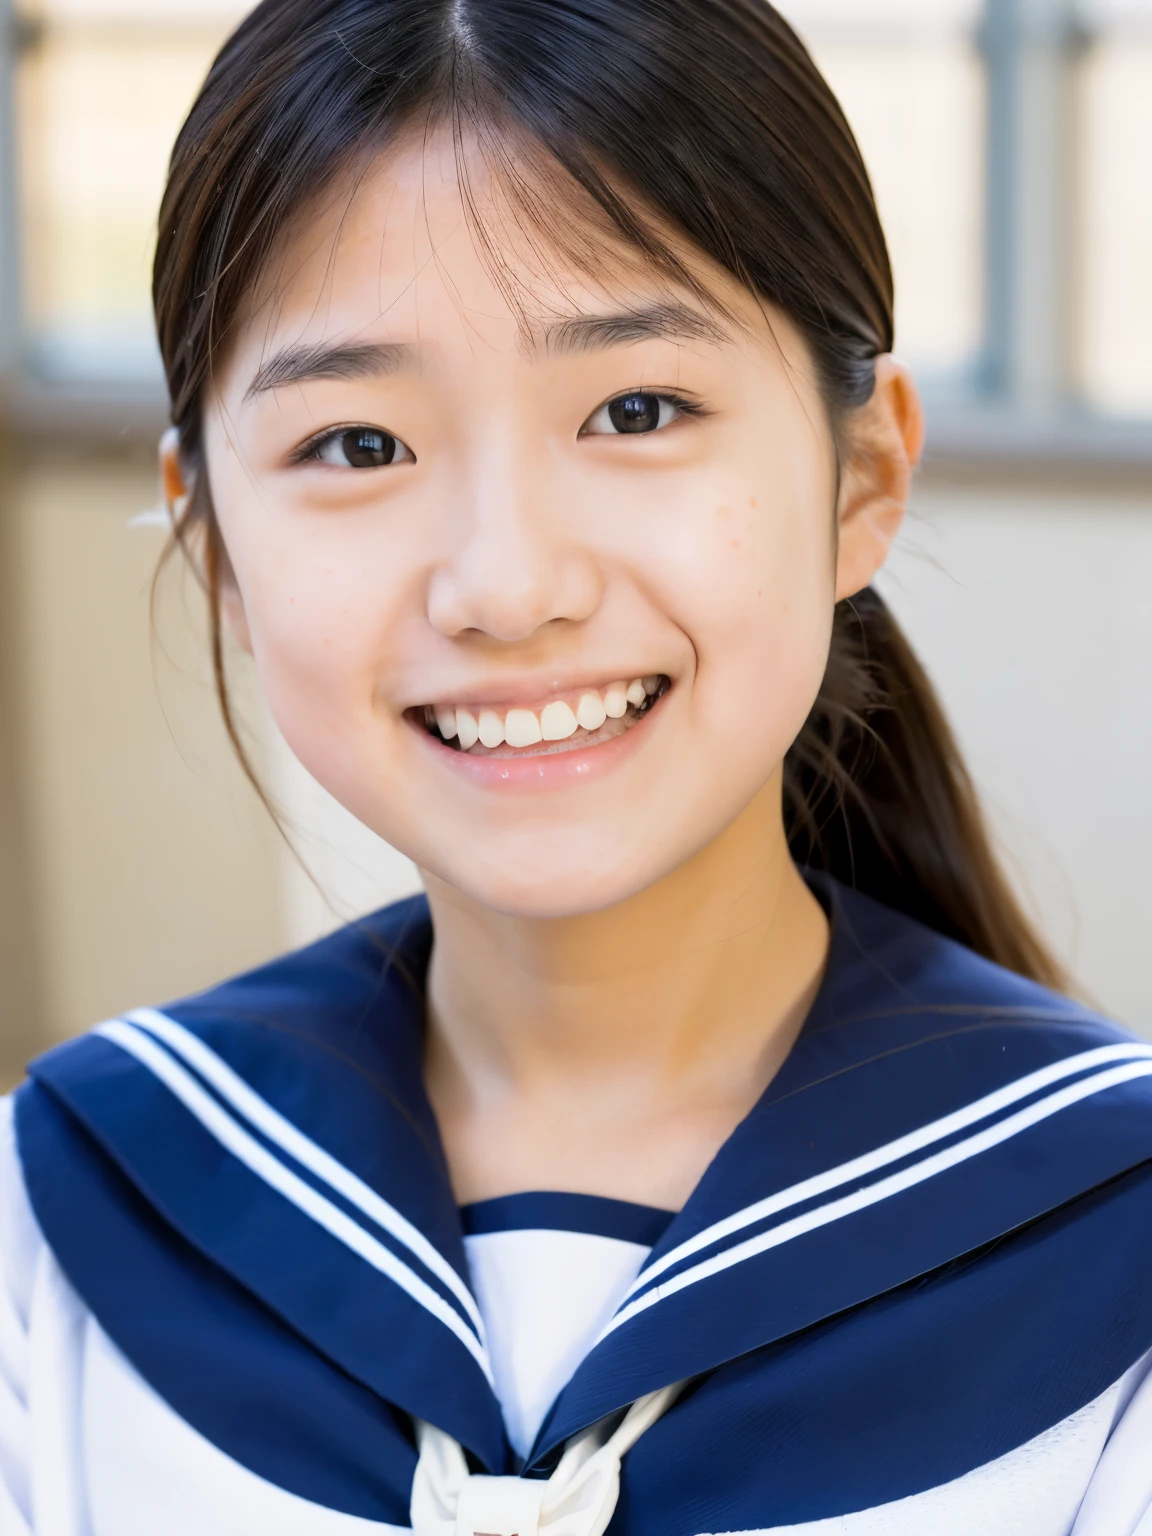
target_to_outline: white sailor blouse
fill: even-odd
[[[791,1055],[677,1214],[546,1190],[458,1209],[422,1078],[423,982],[433,938],[426,904],[407,901],[259,970],[163,1010],[139,1009],[41,1057],[5,1108],[0,1145],[0,1531],[10,1536],[335,1536],[415,1530],[419,1536],[701,1536],[761,1532],[866,1536],[1152,1536],[1152,1045],[832,880],[810,877],[833,928],[825,980]]]

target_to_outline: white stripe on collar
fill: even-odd
[[[627,1294],[632,1296],[663,1272],[742,1229],[887,1166],[952,1135],[1068,1077],[1115,1062],[1152,1057],[1152,1046],[1132,1041],[1087,1051],[1039,1069],[955,1111],[887,1144],[761,1200],[705,1228],[642,1270]]]
[[[374,1190],[276,1110],[194,1033],[157,1010],[145,1008],[131,1011],[124,1018],[159,1037],[208,1082],[247,1121],[403,1245],[452,1292],[466,1312],[482,1341],[485,1335],[478,1306],[466,1284],[423,1233]]]
[[[217,1141],[261,1179],[390,1280],[451,1330],[477,1361],[490,1385],[494,1381],[485,1345],[468,1326],[460,1314],[407,1265],[345,1213],[277,1159],[222,1108],[186,1070],[142,1029],[122,1021],[111,1021],[93,1031],[130,1054],[159,1079]]]
[[[688,1287],[816,1229],[905,1191],[1011,1138],[1072,1105],[1108,1089],[1144,1077],[1152,1077],[1152,1060],[1144,1059],[1092,1075],[1050,1095],[981,1132],[880,1181],[777,1226],[683,1272],[626,1303],[600,1334],[597,1344],[646,1309]],[[1060,1064],[1078,1071],[1087,1057],[1112,1057],[1121,1051],[1130,1056],[1152,1057],[1152,1046],[1102,1048]],[[823,1177],[841,1184],[845,1179],[834,1177],[843,1170],[834,1170]],[[651,1270],[641,1273],[633,1291],[653,1274]],[[773,1198],[781,1201],[791,1190]],[[880,1149],[873,1156],[878,1157],[889,1149]]]

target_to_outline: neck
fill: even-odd
[[[663,880],[608,910],[543,921],[494,913],[430,877],[428,885],[436,936],[429,978],[428,1085],[460,1199],[476,1199],[527,1188],[562,1188],[668,1205],[681,1203],[718,1147],[759,1096],[787,1055],[818,987],[827,948],[827,920],[787,854],[777,777],[715,841]]]

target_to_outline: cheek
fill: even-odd
[[[727,735],[735,721],[743,731],[791,739],[799,730],[819,688],[826,662],[833,610],[835,565],[827,485],[816,474],[792,486],[741,483],[710,502],[710,515],[699,522],[692,537],[682,539],[676,558],[664,571],[669,601],[695,650],[700,707],[708,711],[710,726]]]
[[[738,774],[757,782],[775,770],[800,732],[819,691],[827,661],[833,608],[829,574],[821,561],[774,560],[775,549],[734,569],[727,584],[728,602],[717,606],[700,628],[700,670],[709,734],[723,746]]]
[[[241,594],[260,682],[279,724],[282,709],[311,697],[322,715],[353,689],[371,647],[365,632],[369,590],[361,533],[350,520],[316,518],[285,505],[274,484],[258,480],[249,472],[230,439],[216,425],[209,430],[208,454],[214,498],[222,534]]]
[[[278,726],[299,756],[310,757],[322,750],[325,739],[346,739],[357,723],[370,717],[382,667],[386,667],[389,641],[394,641],[396,594],[387,581],[387,566],[376,570],[349,530],[334,538],[328,530],[309,527],[273,528],[263,527],[242,548],[235,560],[261,685]]]

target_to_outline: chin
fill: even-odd
[[[607,909],[633,897],[669,871],[648,858],[631,860],[618,856],[600,867],[600,860],[586,846],[572,850],[568,858],[554,850],[546,857],[513,860],[470,860],[466,868],[455,867],[456,860],[434,860],[424,866],[425,870],[469,900],[506,917],[559,921]]]

